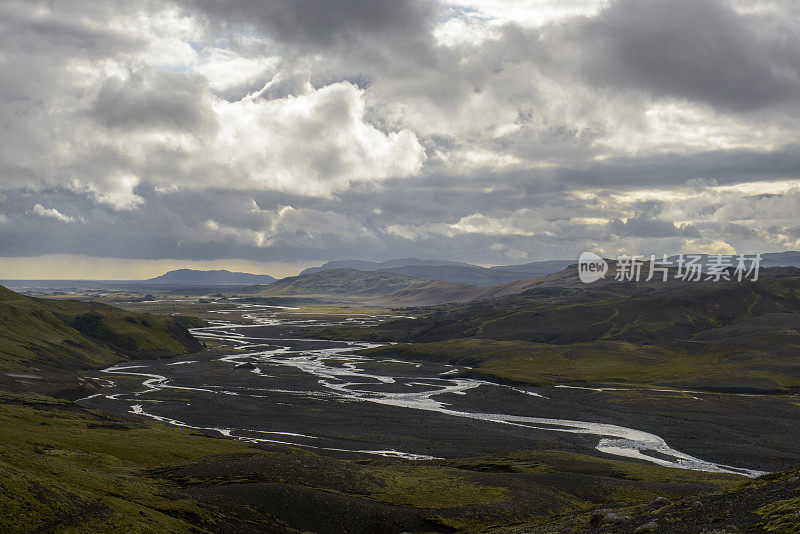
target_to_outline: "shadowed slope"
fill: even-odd
[[[106,366],[131,357],[157,357],[191,353],[200,350],[201,344],[172,317],[131,312],[103,304],[65,300],[49,300],[26,297],[0,286],[0,369],[13,370],[24,370],[35,364],[47,367],[69,369]]]

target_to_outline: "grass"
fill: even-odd
[[[730,490],[741,485],[742,476],[703,473],[555,450],[517,451],[492,457],[418,462],[383,459],[356,462],[321,456],[305,450],[273,448],[264,451],[236,441],[206,437],[190,431],[86,410],[62,400],[0,393],[0,511],[0,531],[28,532],[41,531],[85,532],[103,530],[143,532],[186,532],[224,529],[229,518],[216,507],[215,489],[241,486],[243,490],[264,483],[319,489],[322,495],[347,496],[354,507],[365,499],[420,511],[435,524],[457,530],[480,529],[524,521],[544,521],[556,514],[584,514],[589,509],[613,503],[645,503],[660,495],[674,498],[714,490]],[[538,384],[579,381],[671,384],[720,372],[772,379],[786,385],[798,384],[792,377],[757,368],[759,359],[734,359],[719,353],[699,353],[619,339],[560,344],[474,338],[376,348],[367,353],[409,359],[427,359],[474,366],[475,372],[509,380]],[[174,341],[160,336],[170,329],[168,319],[98,305],[66,301],[51,302],[0,293],[0,318],[8,318],[12,327],[0,343],[0,354],[10,355],[12,364],[28,363],[49,350],[58,350],[58,356],[92,366],[122,355],[115,348],[133,340],[137,350],[160,350]],[[798,499],[784,499],[759,508],[766,528],[781,533],[798,518]],[[200,304],[158,303],[153,309],[175,313],[233,306],[229,303]],[[312,314],[373,312],[335,306],[318,306],[299,309]],[[612,336],[619,336],[644,327],[639,320],[613,327]],[[269,517],[249,515],[247,519],[271,526]],[[686,322],[709,322],[708,318],[691,316]],[[241,502],[242,513],[248,515],[248,504]]]
[[[248,310],[236,311],[236,305],[240,301],[225,301],[209,303],[187,302],[180,302],[169,299],[158,302],[115,302],[114,305],[126,310],[144,313],[170,315],[188,315],[203,319],[238,321],[243,320],[243,315],[248,313]],[[394,313],[386,308],[353,303],[353,305],[335,304],[286,304],[297,309],[275,310],[276,315],[281,318],[314,319],[329,319],[333,316],[348,315],[377,315]],[[232,313],[219,314],[214,310],[231,310]]]
[[[146,532],[185,532],[222,529],[229,517],[216,508],[215,488],[246,487],[267,483],[316,488],[327,494],[348,496],[355,507],[363,500],[416,509],[439,524],[475,528],[547,517],[557,512],[570,513],[607,501],[645,501],[657,495],[676,495],[733,487],[742,477],[679,470],[553,450],[515,452],[494,457],[417,462],[383,459],[356,462],[322,456],[309,451],[278,447],[262,450],[232,440],[212,438],[191,431],[80,408],[72,403],[41,396],[0,393],[0,510],[0,531],[27,532],[41,531],[84,532],[103,530]],[[271,519],[264,517],[257,519],[267,525]],[[197,500],[193,488],[205,499]]]
[[[800,497],[790,499],[782,500],[771,503],[756,510],[756,513],[766,518],[760,525],[763,529],[769,532],[777,532],[787,534],[800,534]]]
[[[103,304],[66,300],[50,300],[27,297],[0,287],[0,323],[3,327],[0,337],[0,370],[24,370],[37,361],[56,367],[98,367],[122,361],[128,356],[162,356],[192,353],[201,347],[173,317],[135,313]]]
[[[0,507],[0,532],[79,531],[190,532],[198,529],[184,520],[187,516],[200,525],[213,520],[212,515],[194,503],[169,496],[169,486],[160,480],[147,476],[143,470],[156,465],[194,460],[205,456],[244,450],[242,444],[199,436],[177,429],[166,429],[134,422],[101,413],[85,411],[68,402],[37,396],[21,396],[2,393],[0,397]]]
[[[503,487],[482,485],[470,480],[465,473],[453,468],[437,467],[428,467],[423,465],[413,469],[377,468],[372,471],[384,482],[386,486],[373,494],[374,499],[393,504],[406,505],[418,508],[453,508],[465,506],[488,505],[508,500],[512,491]]]
[[[375,296],[385,296],[389,294],[424,282],[418,278],[392,273],[384,273],[346,269],[333,269],[319,272],[304,276],[290,277],[277,281],[259,290],[257,294],[261,296],[282,295],[340,295],[370,297]]]
[[[158,477],[158,469],[195,462],[223,461],[226,455],[272,457],[277,470],[266,475],[268,480],[301,482],[334,491],[343,491],[383,502],[421,508],[445,508],[458,506],[491,504],[507,499],[508,489],[478,484],[469,479],[470,473],[448,467],[430,467],[424,464],[378,462],[368,465],[321,457],[309,452],[290,449],[266,452],[232,440],[210,438],[192,432],[81,409],[74,404],[42,396],[0,393],[0,510],[0,532],[124,530],[139,532],[191,532],[203,527],[212,527],[219,518],[207,507],[175,495],[182,485],[192,485],[186,480],[179,484]],[[235,477],[193,481],[207,485],[255,482],[252,478]]]
[[[698,353],[621,341],[600,341],[562,345],[545,344],[522,341],[502,341],[474,338],[438,342],[394,345],[364,350],[362,354],[378,357],[431,360],[451,364],[472,366],[477,373],[501,379],[537,385],[544,385],[571,382],[643,384],[677,386],[712,376],[721,381],[726,379],[741,380],[749,378],[771,380],[783,387],[800,386],[800,378],[759,368],[759,360],[736,360],[719,353]]]

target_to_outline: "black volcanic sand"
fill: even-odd
[[[302,326],[289,323],[280,325],[201,330],[196,333],[236,334],[251,345],[226,351],[209,351],[176,360],[147,360],[121,364],[124,373],[144,373],[153,377],[101,372],[90,375],[105,385],[100,394],[79,401],[84,406],[122,413],[144,413],[211,433],[301,446],[317,453],[349,458],[371,458],[398,453],[446,458],[487,456],[516,450],[555,449],[618,459],[625,458],[597,451],[601,436],[562,431],[565,426],[539,424],[523,426],[403,406],[386,404],[389,393],[397,395],[397,402],[409,402],[409,395],[468,381],[468,369],[427,362],[402,362],[368,359],[340,361],[333,356],[312,372],[299,368],[298,360],[318,365],[308,351],[347,348],[351,353],[365,344],[291,339]],[[762,396],[635,389],[601,391],[551,386],[535,388],[500,385],[484,382],[462,391],[450,392],[421,400],[430,406],[440,401],[446,410],[468,413],[502,414],[611,424],[655,434],[676,450],[711,463],[770,472],[800,463],[800,402],[797,396]],[[656,451],[644,452],[654,458],[673,459]],[[290,355],[278,352],[264,360],[263,351],[290,351]],[[394,382],[383,382],[368,375],[393,378]],[[238,355],[236,359],[223,360],[224,355]]]

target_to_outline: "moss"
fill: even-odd
[[[421,467],[408,470],[383,469],[372,472],[381,478],[386,487],[373,495],[375,499],[386,502],[422,508],[448,508],[475,505],[486,505],[504,501],[510,497],[511,493],[507,488],[488,486],[472,482],[463,474],[454,469],[427,467]]]
[[[769,532],[777,532],[785,534],[800,534],[800,497],[796,497],[771,503],[756,510],[757,514],[765,518],[758,526]]]
[[[722,381],[727,375],[741,381],[751,378],[768,379],[783,387],[800,386],[800,377],[759,369],[759,361],[751,359],[739,360],[729,358],[723,353],[713,352],[699,353],[622,341],[606,340],[565,345],[544,344],[521,341],[502,341],[471,338],[430,343],[402,344],[363,350],[361,354],[380,357],[429,360],[451,364],[472,366],[474,373],[511,381],[539,385],[578,382],[643,384],[677,386],[717,376]]]
[[[0,483],[0,532],[30,532],[42,530],[79,531],[192,532],[198,529],[190,523],[202,525],[213,521],[213,516],[195,503],[170,498],[168,483],[147,475],[144,470],[155,465],[187,461],[217,454],[247,450],[244,445],[230,441],[208,439],[177,429],[168,429],[148,424],[122,431],[108,428],[110,421],[125,422],[107,414],[83,410],[73,404],[44,397],[3,394],[0,400]]]
[[[104,304],[66,300],[33,299],[0,287],[0,323],[4,325],[0,337],[0,370],[25,370],[35,362],[45,360],[48,365],[59,367],[102,367],[124,360],[128,356],[162,356],[186,354],[200,350],[200,344],[172,317],[149,314],[137,314]]]

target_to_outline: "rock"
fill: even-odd
[[[593,512],[590,519],[590,526],[595,527],[600,526],[601,523],[605,516],[612,512],[608,509],[598,509]]]
[[[733,533],[733,534],[741,532],[739,528],[735,525],[727,525],[723,530],[727,533]]]
[[[652,508],[661,508],[668,505],[672,504],[672,502],[668,499],[664,497],[660,496],[658,497],[657,497],[651,502],[649,506]]]
[[[610,512],[604,516],[600,522],[600,525],[615,525],[624,522],[626,518],[614,512]]]
[[[649,522],[642,525],[635,529],[634,533],[639,534],[649,532],[655,532],[658,527],[657,523],[653,522]]]

